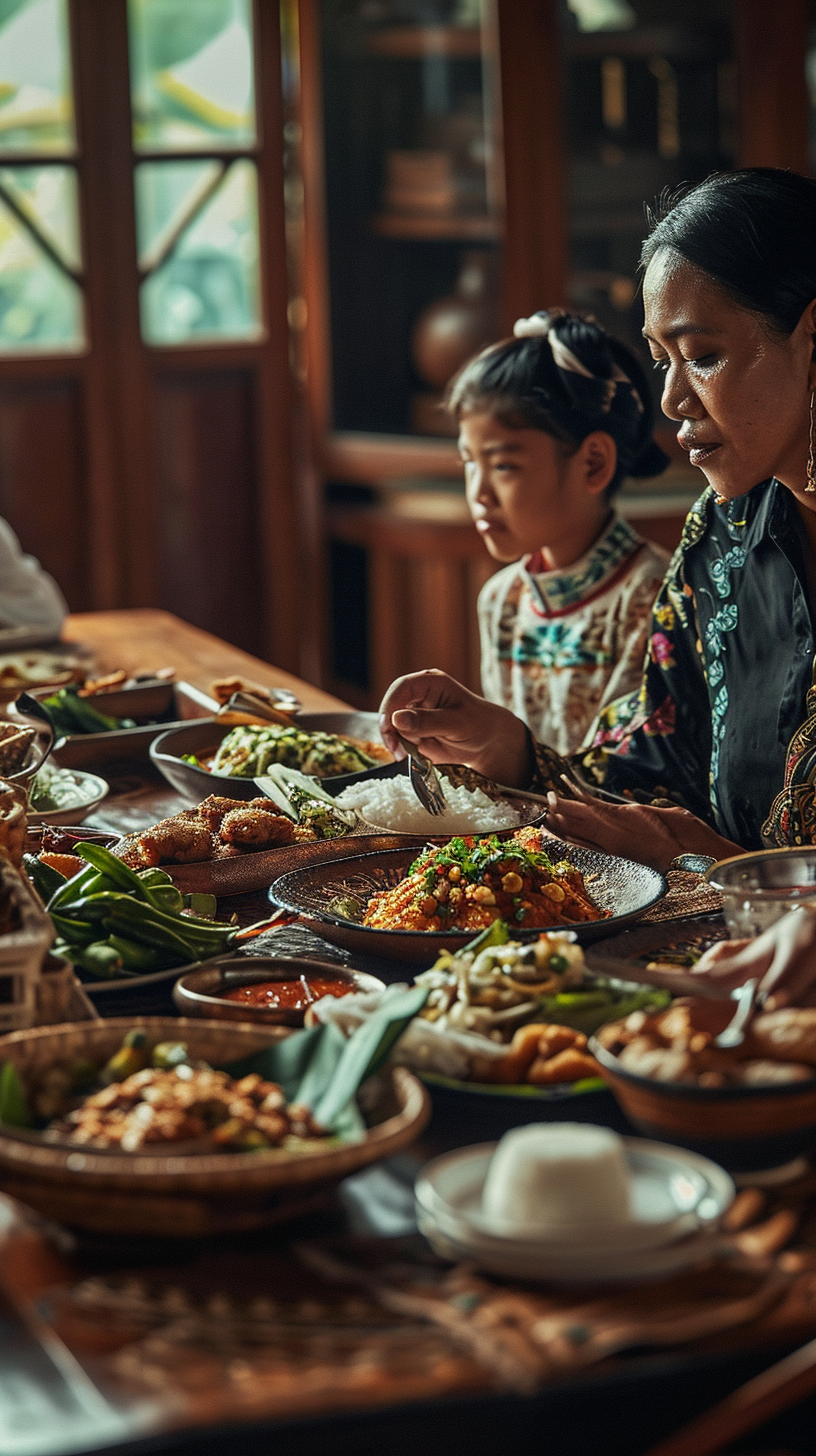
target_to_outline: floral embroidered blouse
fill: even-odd
[[[710,487],[692,508],[652,615],[648,656],[640,689],[609,706],[601,716],[593,747],[580,760],[585,775],[617,793],[631,789],[678,794],[689,809],[748,850],[767,845],[816,843],[816,752],[816,688],[814,684],[814,631],[804,566],[803,530],[792,493],[773,479],[735,500],[720,505]],[[552,753],[538,747],[539,779],[546,784],[556,766]]]
[[[651,609],[669,560],[667,552],[643,540],[626,521],[614,515],[606,529],[581,559],[565,570],[542,571],[540,553],[508,566],[489,579],[479,596],[478,610],[482,659],[482,688],[486,699],[506,706],[526,723],[535,737],[562,753],[570,753],[592,742],[592,728],[602,707],[639,686],[648,638]]]

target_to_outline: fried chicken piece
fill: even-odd
[[[200,803],[194,811],[198,817],[204,820],[210,829],[214,833],[218,830],[226,814],[234,810],[243,809],[248,802],[244,799],[232,799],[221,796],[211,795]]]
[[[136,871],[147,868],[156,867],[157,861],[151,860],[143,845],[141,835],[132,835],[126,837],[112,849],[112,853],[130,868]]]
[[[212,833],[206,822],[197,816],[187,817],[188,811],[161,822],[139,836],[143,851],[150,865],[158,865],[169,862],[182,863],[200,862],[211,858],[213,847]]]
[[[540,1055],[533,1061],[526,1074],[526,1082],[536,1085],[543,1085],[573,1082],[583,1079],[597,1077],[599,1073],[598,1065],[590,1054],[577,1046],[561,1049],[555,1056]]]
[[[230,844],[258,848],[266,845],[290,843],[294,841],[294,826],[291,820],[280,814],[257,808],[251,803],[245,803],[241,808],[230,811],[223,819],[220,830],[220,838]]]
[[[205,861],[213,856],[213,836],[208,824],[193,810],[185,810],[138,834],[126,837],[112,852],[133,870],[157,867],[168,863],[189,863]]]

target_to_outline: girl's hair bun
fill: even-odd
[[[540,429],[575,447],[591,432],[602,429],[612,437],[617,447],[617,467],[606,493],[611,497],[628,474],[640,478],[662,473],[669,459],[652,438],[653,414],[649,384],[642,368],[632,351],[600,326],[592,317],[555,310],[542,311],[516,322],[513,338],[488,348],[465,365],[448,388],[446,406],[457,418],[480,409],[490,409],[509,424]]]

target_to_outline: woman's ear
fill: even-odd
[[[803,311],[798,328],[803,328],[811,343],[811,363],[810,376],[811,380],[810,389],[816,385],[816,298],[813,298]]]
[[[579,449],[578,456],[580,460],[583,484],[590,494],[600,494],[605,490],[614,476],[617,468],[617,448],[611,435],[603,431],[594,431],[584,438]]]

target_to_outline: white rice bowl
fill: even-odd
[[[505,800],[493,801],[483,790],[454,787],[445,779],[441,779],[446,805],[445,811],[439,816],[430,815],[419,802],[407,776],[400,775],[392,778],[372,779],[348,786],[335,800],[340,808],[354,810],[374,828],[408,833],[467,834],[497,831],[519,827],[523,816]]]

